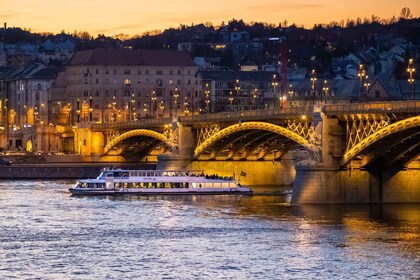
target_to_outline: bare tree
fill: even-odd
[[[412,16],[411,11],[409,7],[406,7],[402,8],[402,9],[400,13],[400,18],[403,19],[408,19],[412,18]]]

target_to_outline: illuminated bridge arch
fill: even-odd
[[[272,132],[286,137],[301,145],[306,147],[308,145],[308,141],[303,137],[298,134],[283,127],[275,124],[263,122],[245,122],[241,123],[235,124],[220,130],[208,138],[204,141],[195,149],[194,154],[195,158],[199,156],[203,151],[210,147],[217,142],[225,137],[234,133],[246,130],[260,130]]]
[[[340,165],[344,166],[349,163],[352,159],[368,148],[382,139],[395,133],[401,132],[408,129],[418,127],[420,126],[420,116],[417,116],[399,121],[391,124],[385,127],[370,135],[361,141],[346,152],[341,161]]]
[[[174,146],[173,145],[169,140],[166,135],[157,132],[152,130],[144,129],[136,129],[138,130],[134,130],[126,132],[114,138],[110,141],[109,141],[104,149],[104,154],[106,154],[115,146],[122,141],[129,138],[137,136],[144,136],[154,138],[161,141],[161,142],[165,143],[166,146],[170,147]]]

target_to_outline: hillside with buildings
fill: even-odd
[[[0,148],[33,152],[74,152],[75,138],[72,127],[83,123],[136,121],[146,118],[156,118],[217,112],[304,106],[317,103],[361,102],[420,99],[417,67],[420,60],[420,19],[394,19],[384,22],[371,18],[303,29],[285,22],[276,26],[259,23],[247,24],[240,20],[233,20],[219,27],[201,24],[170,29],[137,37],[115,38],[99,35],[95,38],[84,32],[73,34],[36,34],[16,28],[0,28],[0,121],[2,129]]]

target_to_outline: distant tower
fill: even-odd
[[[7,24],[8,23],[4,22],[4,29],[7,29]]]

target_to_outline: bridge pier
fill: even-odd
[[[157,169],[166,170],[178,170],[187,169],[189,164],[193,161],[193,155],[195,146],[194,135],[193,131],[191,126],[184,126],[178,123],[175,133],[178,135],[178,151],[174,151],[165,153],[158,156],[158,160]]]
[[[420,188],[418,185],[418,179],[420,175],[419,162],[414,162],[408,166],[408,168],[399,172],[388,180],[382,180],[383,176],[374,175],[367,171],[359,168],[355,169],[340,170],[337,166],[296,166],[296,178],[293,187],[293,192],[291,202],[295,204],[347,203],[420,203]]]

